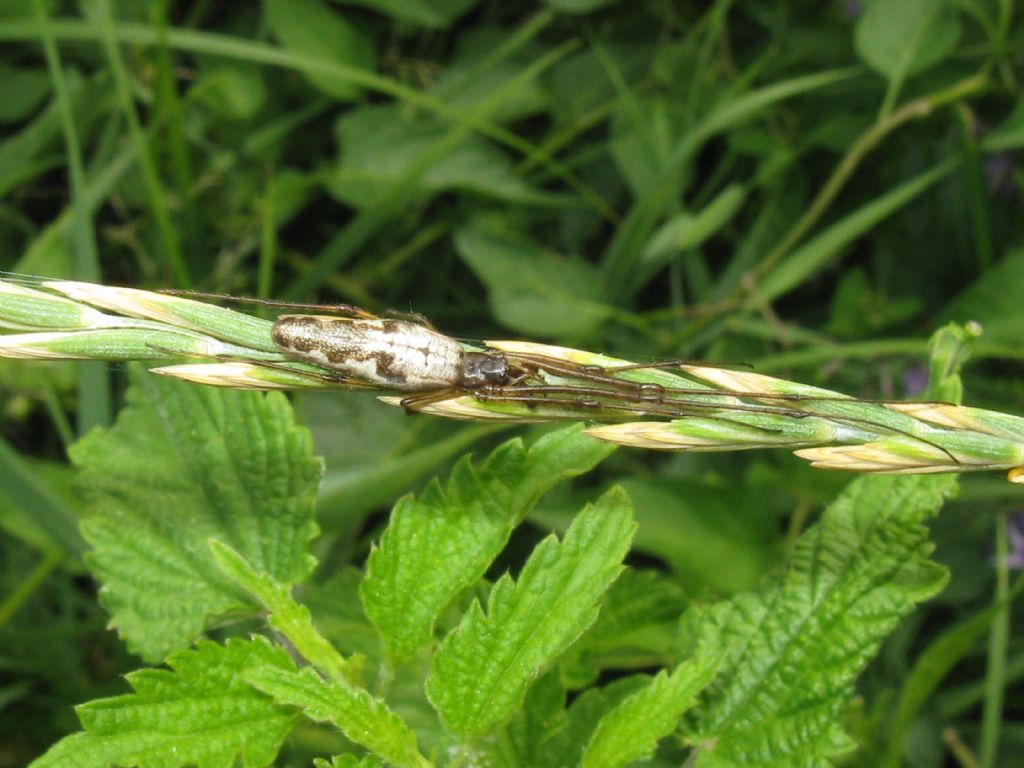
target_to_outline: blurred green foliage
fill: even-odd
[[[428,0],[273,0],[246,2],[0,0],[0,267],[6,270],[149,287],[176,287],[420,311],[445,331],[468,337],[532,336],[639,359],[690,357],[737,362],[863,396],[903,398],[920,391],[929,333],[945,322],[977,320],[985,328],[963,377],[966,403],[1024,414],[1024,194],[1024,14],[1013,0],[658,1],[554,0],[539,4]],[[20,766],[75,726],[70,705],[124,689],[117,676],[136,665],[108,632],[79,561],[63,449],[77,431],[107,422],[122,379],[72,364],[0,364],[3,436],[16,450],[0,452],[0,767]],[[638,510],[637,557],[665,564],[689,595],[732,594],[775,570],[807,519],[846,483],[846,476],[812,471],[787,455],[660,457],[621,451],[590,478],[601,485],[624,477]],[[368,517],[492,433],[384,411],[369,400],[307,395],[299,406],[327,460],[318,554],[328,571],[363,558],[380,518]],[[953,567],[950,587],[894,637],[862,685],[864,710],[849,716],[862,750],[853,762],[875,766],[886,752],[887,714],[926,640],[988,609],[998,580],[990,565],[994,526],[1021,503],[1013,485],[974,477],[933,526],[940,559]],[[941,729],[947,726],[988,765],[1020,763],[1024,729],[1005,722],[999,763],[979,703],[1005,682],[1008,712],[1020,701],[1024,646],[1011,634],[1007,646],[962,643],[949,677],[936,682],[906,733],[907,765],[942,765]],[[565,488],[546,498],[532,519],[558,528],[581,503]]]

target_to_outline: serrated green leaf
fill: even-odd
[[[710,682],[718,668],[719,658],[712,654],[679,665],[670,673],[664,669],[646,686],[628,696],[601,719],[584,752],[581,764],[585,768],[601,768],[625,765],[630,762],[650,755],[659,741],[673,732],[683,713],[692,706],[698,693]]]
[[[602,597],[619,573],[634,530],[631,505],[623,490],[613,488],[594,504],[583,509],[560,542],[553,534],[537,545],[516,581],[507,575],[495,582],[488,599],[486,615],[478,602],[473,603],[458,627],[446,638],[435,655],[427,687],[428,695],[449,728],[465,740],[480,736],[511,717],[539,672],[575,641],[594,620]]]
[[[107,768],[112,765],[139,768],[179,768],[186,765],[201,768],[231,768],[239,759],[246,768],[258,768],[272,764],[284,739],[294,724],[295,716],[243,682],[241,672],[258,668],[286,669],[295,666],[285,651],[260,638],[249,641],[234,638],[224,646],[202,640],[196,649],[180,652],[167,659],[171,670],[148,669],[130,673],[126,678],[136,692],[81,705],[77,711],[85,730],[62,740],[32,764],[31,768]]]
[[[543,493],[558,481],[587,471],[609,454],[607,448],[583,436],[578,424],[547,434],[527,450],[519,438],[502,444],[477,468],[467,457],[455,465],[446,488],[433,481],[418,498],[405,497],[395,505],[388,528],[370,555],[360,593],[366,613],[383,636],[393,657],[403,661],[430,641],[434,620],[456,595],[477,582],[506,543],[511,532]]]
[[[374,69],[375,57],[370,37],[351,24],[341,15],[317,0],[267,0],[265,7],[267,25],[285,48],[304,56],[355,69],[370,71]],[[350,100],[357,99],[362,90],[350,80],[342,77],[309,72],[305,75],[314,86],[337,99]]]
[[[960,23],[949,0],[871,0],[858,20],[855,32],[855,43],[858,54],[867,65],[890,81],[901,81],[912,75],[930,68],[950,54],[955,49],[960,33]]]
[[[144,375],[128,391],[128,405],[112,429],[90,433],[71,448],[70,455],[79,470],[78,487],[91,503],[89,518],[82,523],[83,534],[94,549],[88,556],[88,564],[103,586],[99,597],[130,649],[153,661],[192,643],[211,618],[254,605],[216,566],[207,543],[214,538],[229,544],[258,570],[289,586],[303,580],[313,565],[306,546],[315,533],[314,504],[321,467],[314,455],[307,430],[296,426],[286,398],[197,387]]]
[[[932,549],[925,523],[956,488],[956,478],[932,476],[880,476],[855,480],[828,509],[821,520],[801,537],[786,576],[768,583],[758,594],[747,594],[719,604],[692,621],[703,631],[718,635],[717,644],[727,652],[726,670],[716,683],[716,693],[698,709],[696,723],[688,732],[690,742],[705,745],[695,764],[702,767],[753,764],[761,766],[817,765],[851,747],[839,724],[839,715],[850,699],[857,676],[876,653],[881,641],[915,605],[939,592],[947,578],[947,571],[927,558]]]
[[[257,572],[237,551],[217,540],[210,540],[210,548],[218,567],[232,582],[246,591],[266,609],[268,624],[288,641],[292,647],[324,675],[333,680],[357,682],[360,677],[362,662],[358,660],[345,660],[315,628],[308,608],[293,597],[289,588],[266,574]]]
[[[243,674],[248,683],[272,697],[278,704],[299,707],[304,715],[316,721],[333,723],[350,740],[367,748],[387,763],[400,766],[423,766],[428,764],[416,747],[416,734],[383,702],[363,689],[337,682],[324,680],[310,667],[286,669],[262,666]]]

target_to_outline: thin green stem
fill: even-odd
[[[275,199],[276,187],[273,172],[268,178],[261,208],[261,234],[258,272],[257,297],[266,299],[271,297],[271,285],[275,260],[277,252]]]
[[[881,339],[867,341],[825,345],[790,351],[752,360],[751,363],[757,371],[766,372],[809,367],[831,363],[843,359],[873,359],[889,356],[901,356],[918,357],[926,353],[928,348],[927,339]]]
[[[984,76],[975,75],[933,95],[913,101],[873,125],[852,144],[805,212],[755,269],[755,275],[760,276],[770,271],[818,222],[869,153],[894,131],[910,121],[926,117],[939,107],[980,92],[988,87],[988,81]]]
[[[997,42],[1001,51],[1003,50],[1009,35],[1011,29],[1014,0],[999,0],[998,4],[999,8],[998,25],[998,38]]]
[[[156,86],[158,113],[166,127],[167,146],[169,151],[168,167],[182,208],[181,220],[185,234],[184,240],[187,252],[191,252],[200,247],[201,241],[199,217],[193,195],[194,175],[188,143],[185,136],[183,114],[175,80],[174,65],[167,39],[170,13],[170,0],[160,0],[153,8],[154,22],[159,31],[156,55],[157,71]]]
[[[1013,50],[1009,43],[1012,23],[1014,0],[999,0],[998,28],[996,45],[1000,60],[1000,70],[1007,88],[1012,91],[1017,89],[1017,81],[1013,64]]]
[[[386,279],[396,270],[412,259],[424,249],[449,234],[452,225],[446,221],[436,221],[416,230],[415,234],[404,244],[379,260],[370,265],[370,276],[376,279]]]
[[[876,124],[880,124],[890,117],[894,106],[899,96],[900,88],[903,80],[894,78],[888,80],[885,94],[881,106],[880,106]]]
[[[86,181],[80,141],[73,113],[66,80],[45,5],[42,0],[33,0],[39,22],[44,52],[56,96],[67,154],[67,160],[73,204],[76,275],[85,280],[98,280],[100,275],[95,235],[88,207],[82,204],[85,197]]]
[[[994,264],[994,251],[982,163],[978,145],[974,137],[974,119],[968,110],[962,106],[958,111],[963,132],[963,141],[964,169],[972,234],[974,242],[974,248],[979,274],[986,271]]]
[[[66,447],[75,441],[75,434],[61,405],[53,383],[48,381],[41,392],[41,397],[55,429],[62,443]]]
[[[57,567],[63,561],[63,554],[58,550],[47,551],[43,558],[26,578],[22,580],[10,594],[0,604],[0,627],[4,626],[17,611],[31,596],[43,582]]]
[[[190,287],[191,278],[181,250],[179,238],[166,203],[167,196],[164,190],[144,132],[132,98],[128,75],[122,56],[109,0],[98,0],[100,35],[114,77],[116,93],[127,122],[141,172],[146,193],[166,255],[169,260],[176,284],[180,287]],[[155,42],[159,42],[161,36],[157,33]]]
[[[996,590],[993,600],[998,607],[993,619],[988,646],[988,665],[986,673],[985,692],[979,752],[979,765],[983,768],[992,768],[996,763],[1003,712],[1007,653],[1009,645],[1010,613],[1007,603],[1009,591],[1009,552],[1006,514],[1001,512],[996,518],[995,545]]]
[[[79,136],[73,115],[71,101],[59,54],[44,3],[40,0],[34,0],[35,11],[39,21],[44,52],[57,100],[66,149],[72,200],[72,242],[77,276],[86,280],[98,280],[100,276],[97,245],[87,193],[87,185]],[[104,426],[110,422],[112,411],[109,374],[105,366],[87,362],[79,365],[79,377],[78,384],[80,407],[78,411],[78,432],[83,435],[96,426]]]

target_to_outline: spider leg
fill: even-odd
[[[448,387],[443,389],[409,395],[401,400],[400,404],[407,414],[412,414],[418,412],[428,405],[461,396],[467,394],[467,392],[456,387]]]
[[[839,395],[833,397],[808,395],[793,393],[757,393],[739,390],[690,387],[673,387],[651,382],[637,382],[620,379],[611,374],[626,370],[640,370],[675,366],[679,361],[671,361],[661,364],[610,366],[585,365],[540,355],[524,354],[510,357],[533,364],[536,368],[564,377],[580,379],[609,386],[625,392],[632,392],[639,401],[657,400],[661,395],[694,396],[707,396],[716,395],[765,399],[786,402],[842,402],[853,401],[850,397]],[[866,401],[882,404],[886,401]]]
[[[683,366],[695,366],[727,370],[738,369],[753,369],[752,365],[745,363],[711,363],[680,358],[644,363],[615,364],[606,366],[594,365],[582,365],[583,368],[592,368],[596,371],[615,372],[633,370],[656,369],[671,369]]]
[[[378,315],[357,306],[348,304],[318,304],[262,299],[250,297],[241,297],[228,294],[178,289],[163,289],[158,293],[194,298],[201,298],[252,304],[272,307],[296,309],[308,309],[323,312],[333,312],[337,314],[346,315],[362,319],[379,319]]]
[[[504,388],[483,392],[482,396],[472,393],[480,399],[495,401],[506,400],[540,404],[549,404],[630,412],[639,415],[651,415],[669,418],[684,418],[688,415],[705,415],[709,418],[728,419],[722,416],[715,416],[714,412],[732,412],[770,414],[795,419],[814,417],[863,428],[867,427],[899,435],[927,445],[943,453],[956,464],[961,463],[951,451],[936,443],[912,432],[865,418],[826,413],[818,413],[777,406],[742,403],[718,403],[694,401],[675,401],[667,399],[644,401],[631,401],[621,393],[594,387],[562,385],[543,385],[539,386],[518,386],[512,389]],[[722,396],[722,392],[699,391],[697,395]],[[583,397],[547,398],[546,394],[567,395],[578,395]],[[746,393],[746,397],[760,397],[756,394]],[[618,402],[609,402],[603,398],[612,398]]]
[[[718,421],[733,421],[726,416],[703,412],[712,410],[710,406],[702,404],[694,404],[691,411],[684,408],[661,408],[657,406],[646,406],[639,410],[633,405],[605,401],[595,398],[578,399],[569,397],[556,397],[540,396],[531,390],[548,388],[533,388],[525,393],[521,388],[510,392],[503,388],[477,390],[471,394],[474,398],[483,402],[517,402],[532,406],[547,405],[586,409],[592,411],[606,411],[621,412],[637,417],[645,415],[674,419],[696,416]],[[755,425],[747,425],[754,429],[768,433],[778,432],[778,430],[770,427]]]

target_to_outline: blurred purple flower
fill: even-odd
[[[843,5],[842,15],[844,19],[853,21],[858,18],[863,12],[863,2],[860,0],[847,0]]]
[[[1024,510],[1009,514],[1007,521],[1008,551],[1006,567],[1013,570],[1024,570]]]
[[[1009,151],[1001,151],[993,154],[985,163],[985,176],[992,191],[998,194],[1010,195],[1016,191],[1014,158]]]
[[[908,398],[913,398],[921,394],[925,389],[928,383],[928,368],[924,365],[920,364],[909,368],[904,372],[903,377],[904,396]]]

